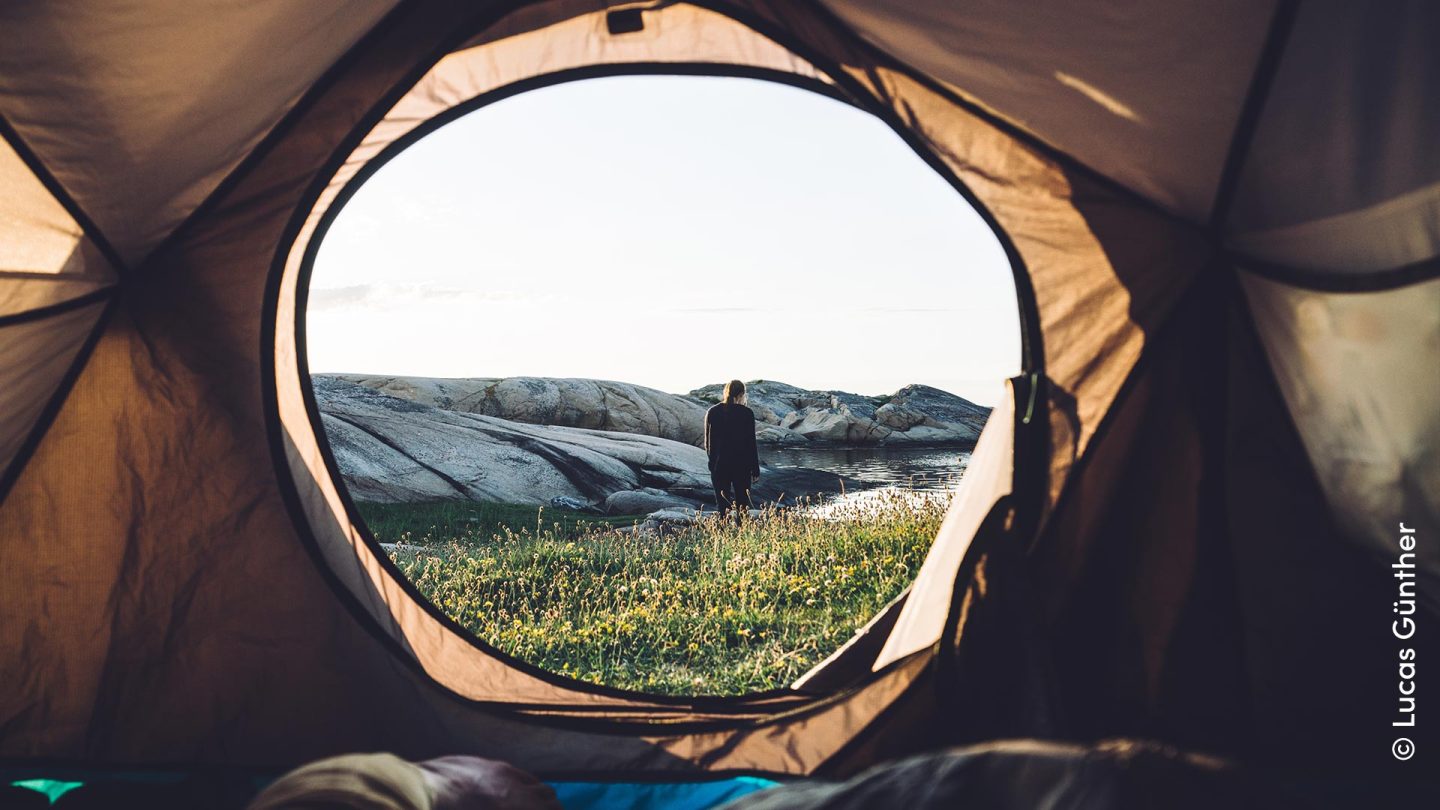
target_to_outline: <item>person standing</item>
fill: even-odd
[[[750,486],[759,480],[760,470],[755,433],[755,416],[746,404],[745,385],[739,380],[732,380],[724,386],[722,402],[707,409],[704,422],[704,445],[709,458],[709,468],[716,495],[717,506],[722,514],[733,511],[738,524],[751,507]]]

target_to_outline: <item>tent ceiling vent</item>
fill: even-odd
[[[607,14],[607,29],[611,35],[618,35],[636,33],[644,30],[644,22],[641,9],[621,9],[612,11]]]

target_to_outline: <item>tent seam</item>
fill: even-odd
[[[98,226],[48,168],[15,128],[5,115],[0,114],[0,137],[6,141],[36,178],[80,228],[83,235],[91,241],[109,263],[118,277],[122,278],[129,270],[128,265]]]
[[[112,296],[100,312],[89,334],[24,440],[0,477],[0,507],[4,504],[13,490],[21,475],[61,411],[73,387],[87,366],[94,349],[106,328],[119,300],[119,296]]]
[[[1277,4],[1264,44],[1257,60],[1251,82],[1234,129],[1219,176],[1208,222],[1208,230],[1217,245],[1222,243],[1220,232],[1227,218],[1237,192],[1241,175],[1271,91],[1299,10],[1299,0],[1282,0]]]
[[[1026,552],[1026,556],[1033,556],[1042,545],[1055,515],[1062,511],[1073,497],[1074,483],[1094,456],[1094,448],[1102,441],[1132,392],[1158,352],[1156,348],[1175,327],[1175,312],[1198,290],[1209,269],[1222,254],[1214,253],[1209,264],[1201,267],[1172,304],[1159,328],[1147,336],[1138,356],[1113,396],[1103,415],[1090,435],[1083,452],[1074,459],[1066,473],[1064,484],[1050,507],[1041,517],[1035,531],[1035,540]]]
[[[1440,278],[1440,256],[1434,257],[1387,270],[1361,274],[1314,271],[1250,257],[1228,250],[1226,256],[1240,269],[1250,274],[1292,287],[1319,292],[1337,294],[1380,292],[1417,285]]]
[[[0,317],[0,328],[26,323],[60,315],[106,299],[115,294],[119,288],[113,284],[63,301]]]
[[[869,52],[870,57],[879,63],[896,70],[969,113],[1065,168],[1076,171],[1091,180],[1152,212],[1191,228],[1204,226],[1144,195],[1143,193],[1095,168],[1036,134],[963,96],[955,89],[884,50],[857,32],[822,2],[813,3],[821,16],[829,19],[831,25],[842,30]],[[704,4],[705,0],[687,0],[692,3]]]
[[[393,8],[383,16],[320,74],[287,111],[256,143],[200,203],[137,263],[137,267],[143,268],[155,257],[161,255],[195,227],[195,223],[217,205],[219,200],[232,191],[254,167],[260,164],[339,79],[369,48],[410,5],[405,0],[399,0]]]

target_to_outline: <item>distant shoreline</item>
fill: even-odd
[[[693,399],[622,383],[579,379],[518,378],[443,381],[426,378],[342,378],[312,375],[312,384],[329,447],[353,497],[380,502],[418,502],[438,499],[543,504],[559,499],[614,513],[706,502],[713,498],[707,455],[702,446],[706,407]],[[908,469],[915,454],[956,455],[972,451],[990,410],[924,386],[908,386],[880,402],[844,392],[812,391],[768,381],[750,386],[750,406],[756,414],[756,437],[767,472],[752,492],[759,501],[790,501],[812,495],[867,487],[858,475],[837,470],[870,468],[882,479],[884,471]],[[949,467],[944,458],[917,462],[919,467]],[[807,462],[804,453],[840,455]]]
[[[834,441],[819,439],[812,439],[803,444],[760,444],[761,453],[767,450],[783,451],[790,450],[824,449],[868,449],[894,451],[941,449],[974,450],[978,440],[971,439],[947,441],[908,441],[901,443],[869,443]]]

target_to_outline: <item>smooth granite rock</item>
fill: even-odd
[[[583,428],[639,434],[699,445],[703,437],[703,414],[708,405],[691,397],[675,395],[628,383],[592,379],[527,377],[454,379],[352,375],[336,375],[341,379],[357,383],[396,397],[452,411],[484,415],[529,424]]]
[[[991,409],[926,385],[909,385],[892,395],[871,397],[842,391],[813,391],[774,381],[762,380],[747,383],[747,403],[757,417],[757,439],[769,443],[847,445],[940,444],[969,444],[975,441]],[[709,385],[690,392],[690,397],[703,402],[718,402],[722,385]],[[785,439],[797,436],[804,441]]]
[[[699,446],[703,439],[703,421],[705,409],[719,399],[722,385],[706,386],[681,396],[627,383],[591,379],[530,377],[457,379],[354,375],[315,375],[359,384],[393,397],[457,413],[485,415],[520,423],[613,431],[664,438]],[[809,445],[969,444],[975,441],[990,409],[929,386],[910,385],[889,396],[870,397],[843,391],[811,391],[771,380],[747,383],[747,400],[757,419],[757,441],[767,445],[798,446]]]
[[[612,514],[640,514],[673,507],[713,506],[714,498],[705,452],[694,446],[666,439],[621,432],[523,424],[493,417],[444,409],[393,396],[348,380],[317,375],[312,382],[326,435],[351,494],[359,500],[389,502],[464,500],[540,505],[556,503],[601,504]],[[763,469],[761,483],[752,491],[757,502],[793,503],[795,499],[865,487],[865,483],[819,470],[801,468]]]

